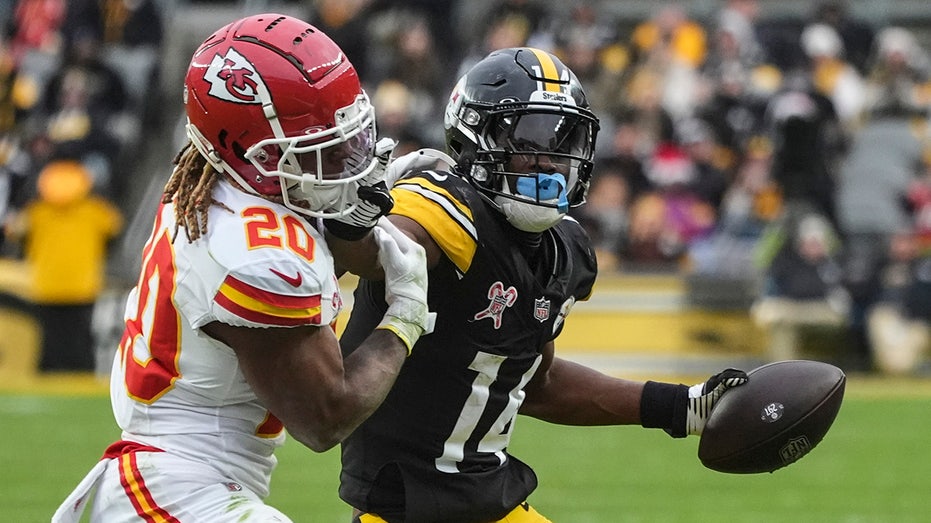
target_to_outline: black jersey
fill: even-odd
[[[434,332],[419,339],[383,405],[342,444],[341,499],[359,509],[377,514],[389,521],[474,522],[498,519],[523,502],[536,486],[536,476],[528,466],[507,453],[507,447],[524,394],[523,389],[541,363],[541,347],[560,333],[564,319],[575,302],[589,297],[596,274],[595,258],[587,235],[578,223],[568,217],[544,233],[530,263],[506,220],[468,182],[453,174],[426,172],[395,184],[393,213],[409,217],[423,226],[447,256],[429,273],[428,303],[437,318]],[[347,354],[361,343],[382,318],[385,308],[383,283],[361,281],[355,293],[353,311],[340,343]]]

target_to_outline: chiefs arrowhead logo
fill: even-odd
[[[260,92],[268,92],[265,84],[253,65],[249,61],[233,48],[229,48],[224,55],[215,55],[205,73],[204,78],[211,86],[208,93],[212,96],[234,103],[255,104],[261,103]]]

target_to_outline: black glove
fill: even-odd
[[[688,393],[688,407],[686,413],[685,427],[687,435],[700,435],[703,430],[714,405],[728,389],[744,384],[749,380],[745,371],[729,368],[713,376],[703,383],[690,387]]]
[[[736,369],[727,369],[709,378],[706,382],[692,386],[678,385],[649,381],[645,384],[641,398],[641,424],[648,428],[662,428],[673,437],[678,438],[701,434],[714,405],[728,389],[746,383],[749,379],[744,371]]]
[[[337,218],[325,219],[324,223],[328,231],[339,239],[354,241],[362,238],[374,227],[380,217],[386,215],[393,207],[393,199],[390,194],[390,189],[385,180],[385,171],[396,143],[389,138],[383,138],[375,144],[375,157],[378,163],[370,174],[358,181],[356,208],[347,215]]]

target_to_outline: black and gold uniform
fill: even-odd
[[[392,212],[416,220],[431,236],[446,255],[429,274],[429,310],[438,314],[435,331],[419,340],[386,400],[343,444],[340,497],[355,508],[377,514],[387,521],[424,522],[466,522],[498,520],[525,500],[538,484],[530,467],[506,452],[512,429],[524,395],[523,389],[541,362],[541,347],[560,333],[564,319],[575,302],[589,297],[596,275],[596,262],[588,237],[579,224],[568,217],[543,233],[529,234],[516,230],[473,185],[456,174],[430,171],[399,181],[394,190],[395,206]],[[344,352],[352,352],[380,321],[385,309],[383,283],[362,280],[355,294],[354,308],[341,341]]]

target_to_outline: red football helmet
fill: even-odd
[[[261,14],[240,19],[222,28],[206,39],[194,54],[185,78],[184,99],[187,117],[187,136],[216,170],[227,174],[245,190],[255,194],[281,196],[286,206],[305,215],[328,218],[346,215],[355,208],[357,181],[371,172],[377,163],[374,158],[375,125],[373,109],[361,85],[356,71],[338,46],[326,35],[306,22],[280,14]]]

